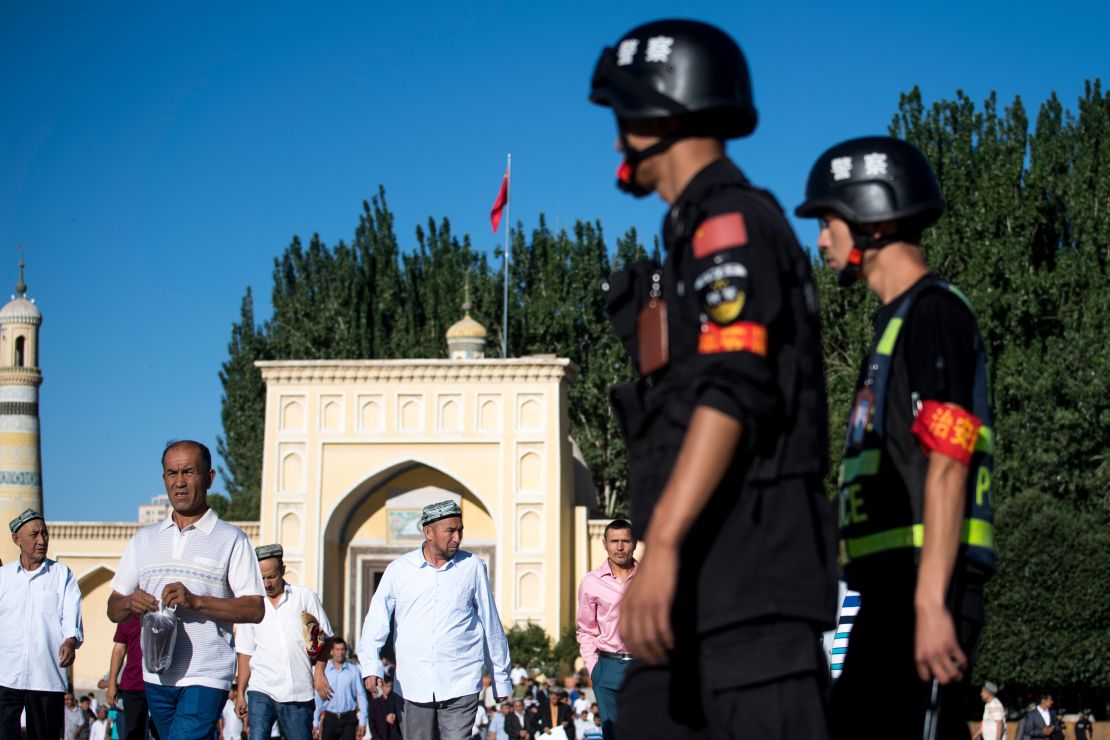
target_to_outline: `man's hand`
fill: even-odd
[[[118,698],[118,685],[114,677],[109,680],[107,691],[107,703],[111,706],[115,706]]]
[[[668,652],[673,646],[673,635],[670,617],[675,591],[679,562],[678,549],[663,543],[653,543],[647,550],[622,602],[619,632],[631,653],[651,664],[658,664],[665,660]]]
[[[967,667],[967,658],[958,643],[952,618],[943,604],[926,606],[920,605],[916,606],[915,641],[914,656],[919,678],[923,681],[929,681],[935,678],[941,685],[959,681]]]
[[[387,724],[391,725],[395,724],[396,718],[396,713],[388,713],[385,718]]]
[[[196,608],[196,599],[195,595],[191,593],[183,583],[175,582],[166,585],[163,591],[162,598],[163,605],[170,608],[177,606],[181,606],[187,609],[192,610]]]
[[[361,740],[365,735],[365,726],[359,725],[356,729],[356,740]]]
[[[63,641],[59,648],[58,655],[59,667],[66,668],[73,664],[75,656],[76,644],[76,638],[70,637]]]
[[[376,696],[381,689],[382,679],[376,676],[369,676],[364,679],[364,684],[367,691],[371,693],[372,696]]]
[[[244,692],[240,690],[235,701],[235,710],[237,715],[240,719],[245,721],[247,717],[248,711],[247,703],[244,697]]]
[[[312,738],[315,740],[319,740],[320,736],[321,729],[319,725],[317,725],[312,727]]]
[[[333,691],[328,680],[325,675],[323,663],[316,663],[313,670],[313,681],[314,687],[317,693],[323,701],[327,701],[331,699],[333,695]]]
[[[128,598],[128,607],[133,614],[140,616],[146,613],[157,611],[158,607],[157,600],[148,593],[140,589],[136,589]]]

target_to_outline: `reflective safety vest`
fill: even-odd
[[[868,505],[879,497],[897,494],[879,486],[879,469],[882,461],[888,390],[894,367],[893,356],[902,328],[914,302],[924,291],[932,289],[949,290],[972,310],[967,299],[957,288],[934,276],[919,282],[903,300],[870,352],[864,383],[859,390],[850,416],[844,454],[839,473],[840,533],[840,560],[846,568],[876,554],[913,551],[918,554],[924,540],[922,516],[924,491],[911,491],[909,495],[920,497],[915,506],[908,503],[900,507]],[[961,556],[970,567],[988,575],[996,570],[991,485],[993,442],[992,417],[988,401],[987,356],[981,346],[976,365],[971,412],[982,422],[967,475],[964,521],[961,536]],[[892,510],[903,513],[891,515]]]

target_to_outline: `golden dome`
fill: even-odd
[[[454,324],[447,330],[446,334],[447,340],[456,339],[483,339],[487,338],[487,330],[467,313],[464,318]]]

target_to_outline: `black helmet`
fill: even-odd
[[[711,25],[691,20],[661,20],[642,25],[625,34],[616,46],[604,48],[595,68],[589,99],[596,104],[611,107],[620,119],[648,119],[697,114],[704,133],[727,138],[744,137],[754,130],[757,121],[747,64],[739,47],[726,33]]]
[[[935,222],[944,211],[944,205],[933,169],[924,154],[914,146],[900,139],[884,136],[874,136],[852,139],[838,144],[820,155],[810,173],[807,183],[805,201],[794,210],[798,217],[818,217],[831,210],[852,224],[865,224],[896,220],[911,221],[912,227],[920,231]]]

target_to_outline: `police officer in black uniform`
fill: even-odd
[[[969,670],[984,619],[982,588],[995,568],[991,498],[991,417],[987,389],[987,359],[971,306],[958,290],[928,270],[920,244],[922,231],[939,219],[944,207],[933,170],[924,155],[909,143],[889,137],[866,137],[843,142],[820,155],[809,176],[805,202],[796,209],[797,216],[821,218],[818,246],[845,286],[861,278],[880,300],[871,349],[860,370],[839,479],[841,558],[848,587],[861,592],[861,607],[852,630],[845,667],[832,692],[833,737],[859,738],[863,721],[892,737],[967,737],[967,726],[951,698]]]
[[[645,555],[623,601],[620,632],[634,657],[619,698],[618,733],[620,737],[827,737],[823,692],[828,672],[817,634],[833,625],[836,593],[834,511],[821,490],[826,464],[826,410],[816,298],[809,264],[774,197],[754,187],[725,155],[724,140],[750,134],[757,123],[746,62],[736,43],[719,29],[703,23],[674,20],[640,25],[601,53],[593,78],[590,101],[614,109],[624,160],[618,172],[618,187],[639,197],[655,191],[671,206],[663,223],[665,263],[638,263],[610,277],[605,287],[611,319],[642,377],[613,391],[613,405],[626,440],[630,467],[630,506],[634,535],[646,543]]]

